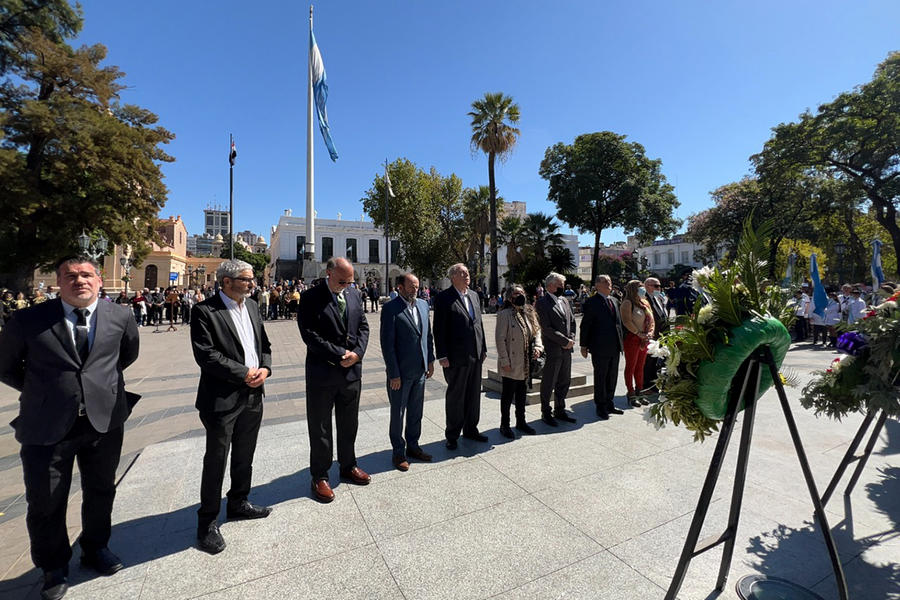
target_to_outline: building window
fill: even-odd
[[[400,251],[400,242],[396,240],[390,240],[390,252],[391,258],[390,262],[394,264],[399,264],[398,260]]]
[[[348,238],[346,241],[346,252],[345,256],[350,262],[354,263],[358,262],[357,255],[357,240],[354,238]]]
[[[328,260],[333,257],[333,237],[322,237],[322,262],[326,262]]]
[[[369,239],[369,254],[368,261],[370,264],[374,264],[379,263],[379,240],[375,239]]]
[[[659,266],[660,264],[660,254],[658,251],[654,251],[653,256],[653,265],[655,266]]]
[[[297,257],[296,260],[301,261],[303,260],[305,252],[305,248],[306,240],[305,235],[297,237],[296,246]]]
[[[681,251],[681,263],[687,265],[690,263],[689,252],[687,251]]]
[[[145,274],[144,287],[152,289],[158,286],[158,267],[155,265],[147,265],[145,269]]]
[[[667,264],[670,265],[674,265],[675,263],[675,251],[670,249],[667,253]]]

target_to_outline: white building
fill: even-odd
[[[337,219],[315,219],[315,236],[316,260],[319,264],[319,277],[325,277],[325,262],[333,256],[346,257],[354,266],[356,280],[361,283],[373,281],[380,285],[384,278],[386,255],[384,231],[367,220],[353,221]],[[301,276],[303,265],[303,255],[306,242],[306,217],[293,217],[290,210],[286,210],[272,231],[270,249],[270,273],[273,279],[297,279]],[[389,267],[390,280],[404,271],[395,263],[401,247],[399,241],[391,240],[391,259]]]
[[[639,262],[646,258],[647,269],[659,276],[665,276],[677,265],[683,265],[693,268],[698,268],[705,265],[701,262],[695,259],[695,252],[702,249],[701,245],[686,240],[684,235],[676,235],[669,239],[657,239],[649,245],[637,248]]]

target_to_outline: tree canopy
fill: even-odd
[[[571,145],[558,143],[547,149],[539,170],[540,176],[549,182],[548,198],[557,205],[559,219],[568,225],[594,234],[594,247],[592,265],[592,281],[596,278],[598,271],[597,255],[602,232],[608,228],[621,227],[645,240],[672,235],[681,223],[674,216],[674,211],[679,205],[672,188],[661,171],[661,161],[649,159],[640,143],[626,141],[626,136],[606,131],[579,135]]]
[[[10,43],[6,76],[0,83],[0,131],[0,215],[0,275],[0,279],[17,289],[29,288],[35,268],[51,266],[60,255],[76,251],[76,237],[83,231],[101,230],[112,243],[131,245],[138,260],[149,251],[147,240],[156,239],[155,226],[159,210],[165,203],[167,192],[159,164],[175,160],[159,147],[175,138],[172,133],[157,125],[157,116],[142,107],[118,102],[124,74],[115,66],[101,66],[107,51],[101,44],[74,49],[33,29],[18,34]],[[67,33],[67,26],[60,26],[61,33]]]

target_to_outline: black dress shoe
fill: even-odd
[[[448,449],[453,450],[457,449],[458,443],[457,445],[457,440],[455,440],[447,439],[445,444]]]
[[[44,572],[44,582],[41,593],[42,600],[59,600],[65,595],[68,589],[67,574],[65,569],[57,569]]]
[[[529,435],[534,435],[537,433],[535,429],[526,423],[520,423],[515,426],[516,429],[524,434]]]
[[[123,565],[120,559],[107,548],[103,548],[95,551],[83,551],[81,558],[81,564],[103,575],[111,575],[122,569]]]
[[[510,439],[514,439],[515,435],[510,427],[508,426],[501,426],[499,430],[500,434],[504,437]]]
[[[433,457],[420,448],[416,448],[412,449],[407,449],[407,456],[414,459],[425,462],[430,462]]]
[[[578,421],[569,415],[564,411],[556,411],[554,414],[555,419],[566,422],[571,423],[575,423]]]
[[[603,409],[598,408],[596,412],[598,419],[598,420],[605,421],[609,419],[609,415],[607,411]]]
[[[621,415],[625,414],[623,413],[625,412],[615,407],[608,409],[608,411],[606,411],[610,414]]]
[[[228,507],[226,512],[228,520],[240,520],[259,519],[267,517],[273,510],[269,507],[254,505],[245,500],[234,508]]]
[[[542,416],[542,421],[546,424],[552,427],[558,427],[558,423],[557,422],[552,415],[546,414]]]
[[[488,437],[480,433],[477,430],[471,433],[464,433],[462,437],[471,440],[481,442],[486,442],[490,439]]]
[[[213,522],[204,530],[198,530],[198,547],[202,550],[210,554],[215,554],[219,553],[225,549],[226,544],[221,534],[217,523]]]

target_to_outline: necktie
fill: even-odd
[[[345,320],[346,308],[346,299],[342,293],[337,293],[337,302],[339,309],[339,314],[342,320]]]
[[[464,297],[464,302],[467,306],[469,315],[472,320],[474,321],[475,317],[474,309],[472,304],[467,294]]]
[[[417,307],[415,304],[411,304],[409,309],[411,314],[412,319],[414,323],[418,328],[419,325],[419,317]]]
[[[72,311],[77,317],[77,322],[75,328],[75,346],[82,363],[86,362],[89,352],[88,326],[87,322],[88,310],[81,308],[77,308]]]
[[[611,299],[608,296],[607,298],[608,307],[609,309],[611,314],[615,314],[614,306]]]

